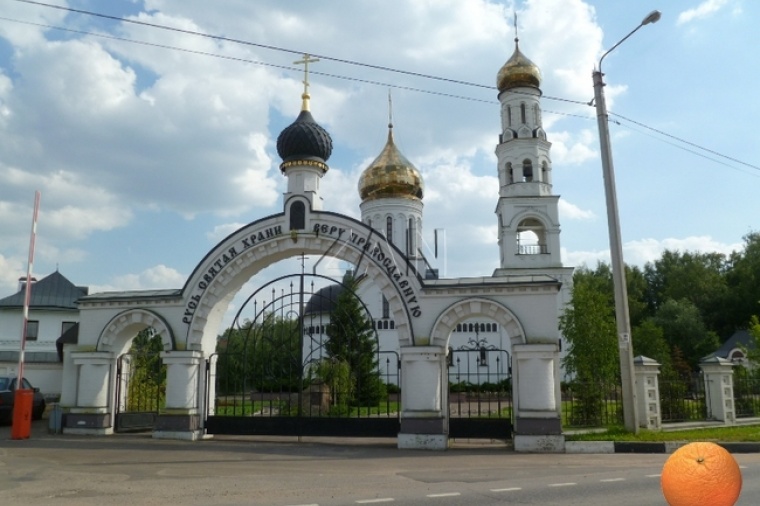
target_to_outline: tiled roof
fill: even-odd
[[[75,302],[88,293],[88,287],[77,287],[56,270],[55,272],[32,284],[31,289],[30,307],[38,309],[78,309]],[[0,299],[0,309],[14,309],[23,307],[25,294],[25,290],[21,289],[16,293],[7,297]]]

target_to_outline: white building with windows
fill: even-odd
[[[88,288],[75,285],[57,271],[37,281],[33,278],[31,288],[27,330],[26,335],[24,376],[47,396],[54,397],[61,394],[62,352],[63,341],[76,343],[76,334],[78,330],[79,309],[75,301],[88,294]],[[23,310],[26,288],[26,278],[21,278],[18,292],[0,299],[0,374],[17,374],[23,323]]]

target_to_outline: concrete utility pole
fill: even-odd
[[[616,193],[615,179],[608,123],[608,114],[606,106],[602,68],[602,60],[611,52],[631,36],[643,26],[658,21],[662,14],[656,10],[650,13],[637,27],[603,54],[599,61],[598,67],[593,73],[594,97],[597,115],[607,211],[611,260],[614,289],[615,309],[618,337],[623,407],[625,428],[629,431],[637,433],[639,429],[634,375],[633,370],[633,353],[626,278]]]

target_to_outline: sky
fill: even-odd
[[[431,261],[444,277],[490,276],[498,265],[496,204],[498,195],[495,149],[500,128],[495,75],[514,50],[514,12],[522,51],[542,69],[543,121],[552,148],[553,192],[559,195],[563,265],[592,267],[609,258],[608,230],[591,74],[601,55],[637,26],[652,9],[662,10],[661,21],[643,27],[604,59],[607,100],[625,262],[640,266],[659,258],[663,250],[731,253],[742,248],[744,235],[760,229],[760,173],[756,127],[760,102],[755,100],[760,60],[747,52],[760,45],[760,3],[748,0],[686,0],[619,2],[604,0],[323,0],[215,0],[42,0],[42,4],[0,0],[0,297],[14,293],[26,272],[35,190],[42,193],[32,274],[40,278],[56,270],[78,285],[90,286],[90,292],[181,287],[198,263],[224,237],[246,223],[281,212],[285,184],[276,150],[277,134],[298,116],[303,73],[293,62],[306,53],[322,56],[310,69],[311,113],[333,138],[334,150],[321,186],[325,209],[359,218],[358,176],[381,151],[387,136],[389,89],[392,95],[395,144],[421,172],[425,183],[423,237],[432,249],[434,229],[445,229],[446,253]],[[297,271],[301,262],[294,258],[278,265],[280,270]]]

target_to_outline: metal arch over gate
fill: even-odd
[[[449,416],[449,438],[512,439],[513,417],[511,357],[508,351],[489,344],[484,340],[471,339],[468,343],[456,349],[449,349],[448,358],[449,380],[448,400]]]
[[[325,276],[301,273],[282,277],[268,283],[249,296],[236,315],[233,324],[219,343],[217,351],[207,362],[207,398],[206,433],[211,434],[383,437],[397,437],[400,425],[400,361],[396,351],[381,350],[375,325],[365,305],[347,285]]]

